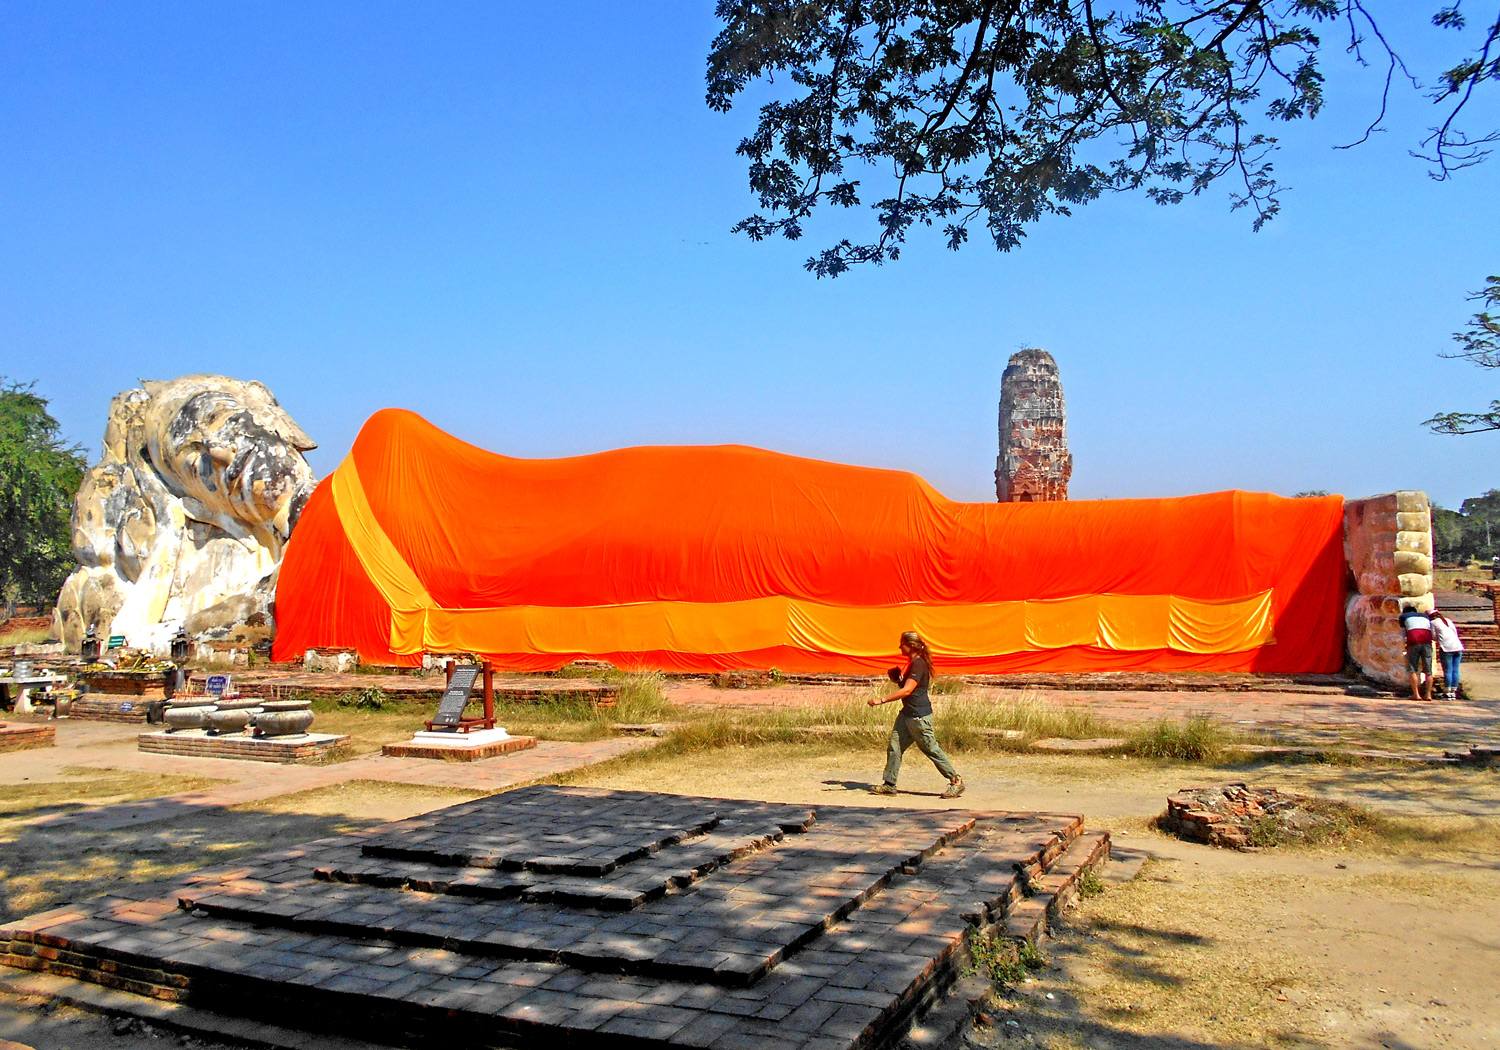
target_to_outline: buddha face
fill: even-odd
[[[164,384],[145,384],[154,402],[148,411],[145,429],[148,455],[176,494],[199,505],[189,511],[205,510],[216,523],[228,519],[272,530],[284,541],[316,482],[302,452],[316,447],[262,384],[219,377],[190,376]]]

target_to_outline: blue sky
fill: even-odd
[[[1067,391],[1076,498],[1174,495],[1234,487],[1287,493],[1317,487],[1353,496],[1419,486],[1447,505],[1500,484],[1494,434],[1455,439],[1425,433],[1419,422],[1437,410],[1483,406],[1500,394],[1500,376],[1435,356],[1475,307],[1463,298],[1499,269],[1500,159],[1439,184],[1407,153],[1432,117],[1421,98],[1400,95],[1385,133],[1356,151],[1335,152],[1372,114],[1379,78],[1334,54],[1326,115],[1283,133],[1284,213],[1257,235],[1218,191],[1174,209],[1121,195],[1039,225],[1021,250],[1002,255],[978,243],[955,255],[924,237],[897,264],[818,282],[801,270],[804,257],[863,213],[816,226],[801,244],[753,244],[727,231],[754,208],[734,146],[754,121],[751,106],[716,115],[703,105],[703,63],[716,26],[705,2],[648,4],[9,4],[0,9],[0,374],[37,381],[69,435],[96,456],[109,397],[138,380],[206,370],[265,381],[321,447],[311,457],[320,476],[338,463],[366,416],[382,406],[407,406],[468,441],[515,456],[569,455],[632,444],[739,442],[835,460],[916,470],[955,499],[992,500],[999,376],[1014,349],[1039,344],[1057,356]],[[1453,43],[1405,11],[1391,29],[1423,73],[1441,68]],[[1476,110],[1475,127],[1500,123],[1496,90]]]

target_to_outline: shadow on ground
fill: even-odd
[[[334,816],[231,810],[218,806],[180,807],[171,820],[152,821],[141,826],[99,829],[72,822],[34,823],[70,808],[48,803],[32,810],[12,809],[0,823],[0,923],[59,906],[101,895],[120,885],[168,880],[207,867],[219,865],[278,846],[330,836],[371,826],[379,821]],[[92,813],[106,813],[113,807],[77,808]]]

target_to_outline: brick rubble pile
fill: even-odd
[[[1191,841],[1229,848],[1243,849],[1253,845],[1251,831],[1258,824],[1270,820],[1281,826],[1278,830],[1296,837],[1312,825],[1328,819],[1306,810],[1307,798],[1268,787],[1248,788],[1243,782],[1223,786],[1184,788],[1167,798],[1167,812],[1158,820],[1162,829]]]

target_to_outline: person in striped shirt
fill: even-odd
[[[1407,606],[1399,616],[1406,647],[1406,660],[1412,691],[1412,699],[1431,701],[1433,697],[1433,626],[1429,615]]]

